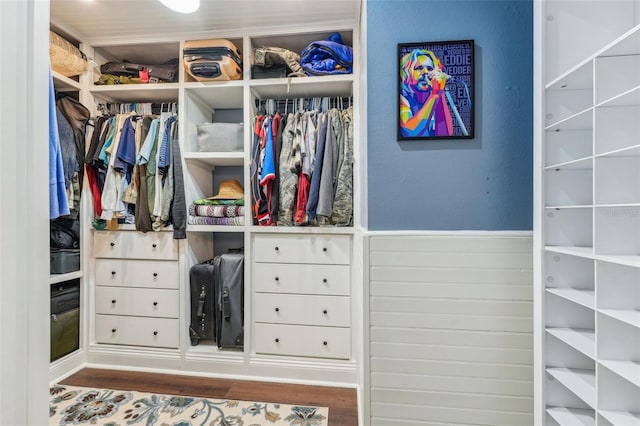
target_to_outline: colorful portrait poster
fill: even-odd
[[[469,139],[474,137],[474,106],[473,102],[474,84],[474,40],[459,41],[407,43],[398,45],[399,74],[399,115],[398,140],[427,139]]]

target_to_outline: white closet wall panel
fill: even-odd
[[[418,236],[372,235],[369,241],[369,298],[370,308],[369,329],[370,397],[371,425],[452,424],[533,425],[532,240],[529,236],[489,235]]]

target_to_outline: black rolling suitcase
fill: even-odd
[[[201,339],[210,340],[215,340],[215,309],[214,286],[214,263],[212,259],[206,262],[192,266],[190,270],[191,317],[190,328],[189,328],[191,343],[193,346],[197,345]]]
[[[219,255],[215,257],[214,262],[215,287],[217,304],[216,331],[216,340],[219,348],[230,348],[243,349],[244,338],[243,333],[244,309],[244,254],[240,252],[233,252]]]
[[[51,285],[50,314],[50,361],[54,361],[74,351],[79,349],[79,328],[80,306],[80,284],[79,279]]]

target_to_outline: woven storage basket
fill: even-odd
[[[69,77],[83,74],[88,68],[88,63],[84,54],[76,47],[59,35],[50,30],[50,39],[49,50],[52,69],[57,72],[67,77]]]

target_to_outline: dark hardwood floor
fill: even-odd
[[[278,383],[206,378],[200,377],[100,369],[86,368],[65,379],[61,383],[74,386],[94,387],[188,396],[268,402],[276,402],[288,404],[313,405],[329,407],[328,426],[354,426],[358,425],[357,400],[357,393],[355,389],[285,384]]]

